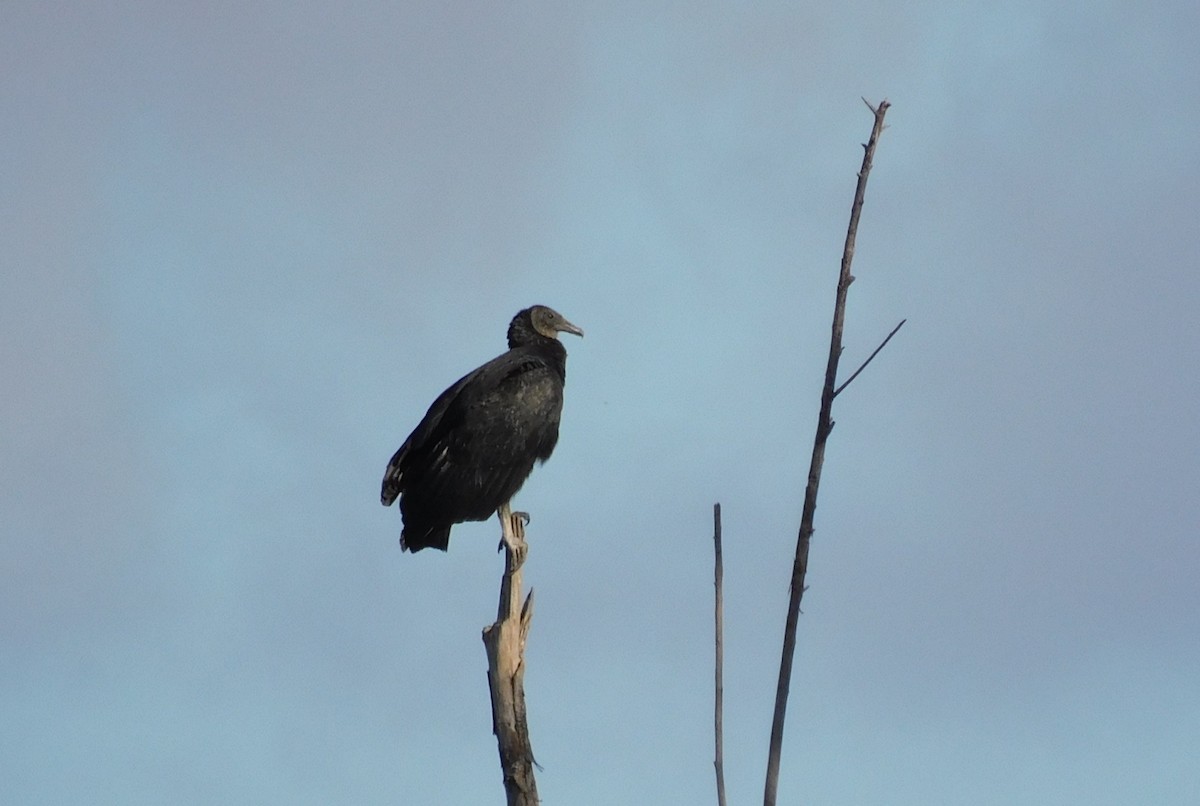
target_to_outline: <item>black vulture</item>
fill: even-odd
[[[482,521],[499,512],[503,519],[509,514],[509,502],[529,476],[536,462],[548,459],[557,443],[565,378],[566,350],[556,337],[559,331],[583,336],[583,331],[549,307],[536,305],[518,312],[508,327],[508,351],[464,376],[441,394],[389,462],[382,481],[381,502],[388,507],[399,497],[403,523],[401,548],[414,552],[430,547],[447,550],[451,526],[464,521]]]

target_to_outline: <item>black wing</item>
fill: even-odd
[[[449,457],[472,465],[483,459],[490,464],[530,451],[529,466],[536,459],[547,459],[556,442],[559,413],[561,409],[562,368],[557,356],[547,356],[532,348],[519,347],[493,359],[457,381],[435,400],[422,420],[391,459],[384,476],[381,489],[381,503],[389,506],[408,486],[414,473],[422,478],[422,486],[437,487],[436,478],[446,471]],[[544,422],[546,427],[518,444],[505,444],[511,430],[504,426],[518,425],[525,415],[533,422]],[[521,391],[533,406],[515,410],[511,395]]]

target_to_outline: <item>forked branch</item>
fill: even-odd
[[[890,105],[885,99],[876,108],[867,103],[874,116],[874,123],[869,140],[864,145],[864,158],[860,169],[845,242],[835,302],[830,347],[799,532],[791,579],[791,586],[770,741],[768,763],[764,794],[764,806],[775,806],[776,801],[783,734],[796,640],[798,618],[805,585],[809,548],[813,527],[817,495],[827,438],[832,428],[831,407],[838,388],[836,384],[838,365],[842,349],[842,337],[847,290],[853,281],[851,268],[859,219],[876,145],[884,126],[884,117]]]

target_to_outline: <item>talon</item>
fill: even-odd
[[[525,535],[525,526],[529,521],[528,513],[518,512],[513,512],[510,521],[511,531],[514,543],[524,543]]]
[[[501,547],[506,547],[512,556],[512,565],[514,571],[523,565],[527,555],[528,546],[524,538],[524,530],[519,518],[514,517],[512,522],[513,530],[510,541],[506,536],[502,537]]]
[[[502,548],[507,548],[512,557],[513,569],[519,568],[524,562],[527,552],[527,546],[525,542],[525,526],[530,520],[529,514],[524,512],[513,512],[507,503],[498,508],[498,514],[501,521],[502,532],[501,541],[498,551]]]

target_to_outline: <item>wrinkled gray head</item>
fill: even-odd
[[[519,312],[512,320],[508,330],[508,343],[511,348],[527,343],[539,336],[554,339],[559,332],[569,333],[583,337],[583,330],[570,322],[555,310],[546,306],[535,305]]]

